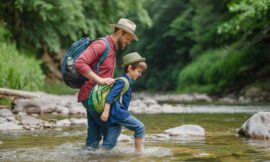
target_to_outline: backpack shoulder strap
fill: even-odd
[[[129,86],[129,81],[124,77],[120,77],[116,79],[118,79],[123,80],[125,84],[122,90],[121,91],[119,98],[120,96],[120,102],[122,105],[122,98],[123,94],[125,94],[129,88],[130,84]]]
[[[101,57],[97,63],[95,67],[95,69],[98,75],[99,71],[99,67],[101,63],[105,60],[109,52],[110,46],[108,40],[105,38],[101,38],[101,40],[103,40],[105,42],[106,46],[106,48]]]

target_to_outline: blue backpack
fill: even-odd
[[[88,38],[83,38],[73,43],[71,47],[66,53],[64,57],[63,61],[61,65],[61,71],[63,79],[66,85],[67,85],[72,88],[80,88],[84,83],[88,79],[79,73],[74,67],[74,63],[77,59],[86,49],[94,40],[87,37]],[[97,63],[94,67],[95,72],[98,74],[99,72],[99,68],[100,64],[104,61],[108,54],[109,50],[109,43],[107,39],[103,38],[101,39],[106,42],[106,49]]]

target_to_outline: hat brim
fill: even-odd
[[[133,36],[134,38],[134,40],[139,41],[138,37],[132,32],[131,31],[127,29],[122,27],[123,26],[119,26],[116,24],[110,24],[112,27],[119,28],[125,31],[126,32],[127,32]]]
[[[145,60],[145,58],[139,58],[141,59],[134,60],[130,62],[128,62],[126,63],[121,65],[123,68],[129,65],[140,62],[144,62]]]

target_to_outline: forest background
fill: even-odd
[[[167,1],[157,0],[92,0],[1,0],[0,7],[0,87],[34,91],[43,91],[58,94],[74,93],[73,89],[67,88],[61,79],[60,64],[65,52],[73,42],[83,37],[98,38],[110,34],[113,30],[109,24],[115,23],[122,17],[129,18],[137,24],[137,34],[140,40],[133,43],[127,50],[123,51],[118,55],[116,77],[121,71],[121,57],[130,52],[137,51],[146,58],[149,67],[142,78],[135,83],[136,91],[144,91],[178,93],[188,93],[197,92],[220,96],[232,93],[240,94],[249,87],[254,86],[270,92],[270,56],[269,52],[270,46],[270,0],[180,0],[171,0]]]

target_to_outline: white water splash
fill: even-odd
[[[57,161],[97,161],[100,159],[107,160],[105,159],[110,159],[113,161],[118,161],[120,156],[128,161],[135,158],[136,160],[136,155],[133,147],[125,146],[119,146],[111,151],[102,151],[104,150],[90,151],[85,149],[83,144],[65,143],[61,145],[53,148],[38,148],[40,147],[24,149],[8,150],[0,150],[0,161]],[[171,156],[172,154],[170,150],[165,148],[159,147],[145,147],[143,154],[139,157],[146,157],[156,158],[160,157]]]

